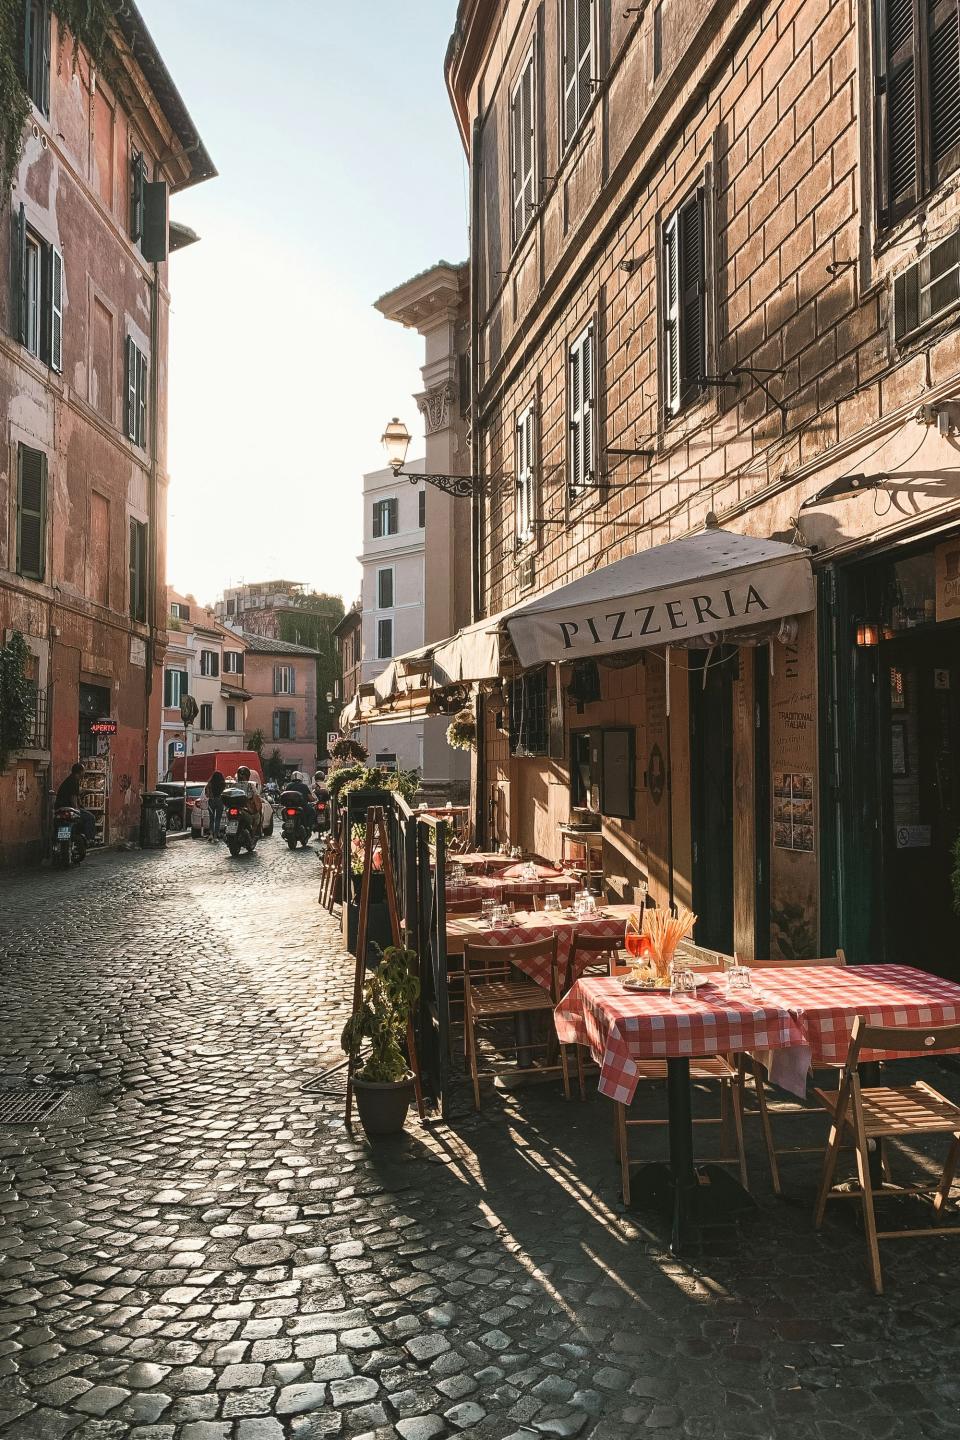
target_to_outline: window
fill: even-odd
[[[377,767],[390,771],[397,771],[397,755],[393,752],[377,752],[375,755],[375,763]]]
[[[960,22],[956,0],[889,0],[875,12],[882,16],[877,26],[876,107],[878,216],[881,226],[893,224],[935,189],[960,165]]]
[[[58,372],[62,370],[63,326],[63,257],[59,251],[28,227],[22,203],[12,214],[11,281],[13,331],[16,339],[31,353]]]
[[[393,607],[394,601],[394,572],[392,567],[377,570],[377,609],[389,609]]]
[[[188,671],[177,669],[166,669],[164,673],[164,707],[169,708],[179,708],[184,695],[188,693]]]
[[[223,655],[223,670],[224,674],[238,674],[242,675],[244,672],[244,658],[242,652],[237,652],[225,651]]]
[[[43,580],[45,572],[46,511],[47,499],[47,456],[42,452],[20,444],[18,450],[17,506],[16,529],[16,571],[22,577]]]
[[[573,138],[590,104],[594,82],[595,14],[596,0],[562,0],[563,16],[562,94],[563,98],[563,142],[566,147]]]
[[[425,528],[426,510],[425,502],[426,498],[425,490],[418,491],[418,527],[422,529]]]
[[[535,412],[534,406],[531,402],[518,416],[515,427],[515,468],[516,482],[515,509],[516,543],[522,545],[534,537],[535,482],[534,477],[534,434]]]
[[[136,242],[142,239],[144,231],[146,191],[147,181],[146,163],[143,153],[135,148],[131,153],[130,232],[131,238]]]
[[[595,395],[596,391],[595,370],[595,329],[592,321],[577,337],[570,346],[568,354],[568,410],[569,424],[568,457],[568,481],[570,496],[573,500],[586,488],[595,484]]]
[[[547,678],[547,668],[527,672],[509,682],[509,719],[510,755],[541,755],[549,752],[549,728]]]
[[[514,245],[520,240],[536,208],[536,94],[535,49],[531,46],[512,93],[510,118],[511,134],[513,233]]]
[[[190,617],[190,606],[182,602],[171,602],[170,609],[171,617],[189,621]]]
[[[602,762],[601,811],[604,816],[626,819],[634,819],[635,761],[635,733],[633,729],[623,728],[613,728],[602,731]]]
[[[213,729],[213,708],[212,703],[202,703],[199,709],[199,729],[208,731]]]
[[[200,652],[200,670],[201,676],[212,678],[217,678],[220,673],[220,663],[218,653],[210,650],[202,649]]]
[[[147,575],[148,567],[147,544],[147,525],[131,518],[130,523],[129,566],[129,606],[131,619],[145,623],[147,616]]]
[[[49,115],[50,37],[50,9],[49,0],[21,0],[21,13],[19,22],[23,81],[30,99],[45,116]]]
[[[704,188],[700,187],[666,221],[662,234],[661,334],[663,409],[665,417],[675,416],[701,394],[706,365],[706,320],[705,297],[706,284],[704,222]]]
[[[227,614],[232,614],[236,613],[236,609],[237,603],[235,598],[227,599],[226,608]]]
[[[125,411],[125,434],[139,447],[146,448],[147,365],[147,358],[128,334],[126,344],[126,375],[127,395]]]
[[[571,762],[570,767],[571,793],[571,805],[573,809],[595,809],[593,772],[595,743],[588,731],[571,732],[570,739]]]
[[[274,665],[274,694],[295,694],[295,673],[293,667],[288,665]]]
[[[377,620],[377,659],[391,658],[393,654],[393,622],[391,618]]]
[[[225,728],[227,732],[232,732],[236,731],[236,706],[232,704],[226,704],[226,721]]]
[[[373,506],[373,538],[380,538],[398,533],[398,502],[396,497],[375,502]]]
[[[291,740],[296,738],[295,712],[291,710],[278,710],[273,712],[273,740]]]

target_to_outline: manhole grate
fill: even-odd
[[[306,1082],[301,1087],[302,1091],[320,1098],[337,1099],[345,1099],[347,1083],[347,1061],[345,1060],[337,1065]]]
[[[45,1119],[61,1104],[66,1097],[67,1091],[34,1086],[27,1088],[0,1088],[0,1125],[13,1125],[32,1124]]]

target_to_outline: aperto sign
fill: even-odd
[[[114,718],[101,718],[91,722],[90,727],[90,733],[95,736],[113,736],[117,734],[118,728],[118,721]]]

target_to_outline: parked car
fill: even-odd
[[[209,832],[210,824],[210,816],[208,799],[205,793],[205,787],[201,787],[203,792],[190,811],[190,821],[192,838],[197,838]],[[274,823],[273,808],[265,791],[260,791],[263,807],[263,836],[273,835]],[[257,784],[255,776],[252,783]],[[193,787],[188,784],[188,791]]]
[[[166,795],[167,827],[168,831],[181,831],[191,827],[193,810],[204,795],[205,783],[188,781],[186,789],[187,817],[184,821],[184,787],[182,782],[164,781],[157,784],[157,790]]]

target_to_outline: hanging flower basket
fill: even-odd
[[[461,710],[451,722],[446,731],[446,738],[449,745],[453,748],[468,751],[476,748],[477,733],[475,717],[470,710]]]

